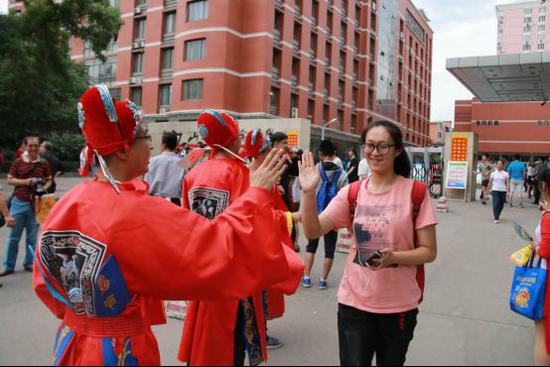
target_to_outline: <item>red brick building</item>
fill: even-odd
[[[285,117],[307,118],[319,126],[335,118],[339,120],[326,135],[342,133],[359,134],[369,121],[388,119],[402,126],[407,142],[416,145],[428,145],[431,89],[432,32],[423,13],[408,0],[122,0],[111,2],[120,9],[124,23],[104,65],[99,62],[89,47],[79,40],[72,40],[72,59],[88,64],[91,83],[106,82],[117,98],[130,98],[143,106],[148,121],[192,122],[203,108],[213,108],[226,111],[241,119]],[[313,129],[313,134],[319,135],[319,129]]]
[[[501,154],[510,156],[517,153],[527,156],[550,155],[550,104],[538,102],[508,103],[482,103],[478,99],[472,100],[460,100],[455,102],[455,132],[476,132],[479,136],[479,153]]]

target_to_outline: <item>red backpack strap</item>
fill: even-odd
[[[426,195],[427,188],[427,184],[415,180],[413,183],[413,187],[411,192],[412,212],[413,225],[414,237],[414,247],[417,248],[416,226],[416,222],[419,214]],[[425,270],[424,265],[419,265],[417,268],[417,273],[416,278],[421,291],[421,296],[419,302],[420,304],[423,300],[425,285]]]
[[[355,211],[357,206],[358,195],[361,185],[364,181],[365,180],[361,179],[350,184],[348,195],[348,200],[351,219],[352,223],[355,215]]]

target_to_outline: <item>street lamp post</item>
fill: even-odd
[[[321,140],[324,140],[325,138],[325,131],[326,127],[333,123],[338,121],[338,119],[334,118],[327,123],[323,125],[322,129]]]

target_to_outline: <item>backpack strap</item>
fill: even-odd
[[[414,247],[417,248],[418,247],[417,243],[416,226],[417,219],[419,214],[426,195],[427,187],[425,183],[419,181],[413,180],[413,186],[411,192],[412,214],[413,223],[414,239]],[[425,286],[425,270],[424,265],[418,265],[417,270],[416,279],[421,291],[419,303],[422,303],[423,299],[424,292]]]
[[[348,201],[351,219],[352,223],[355,215],[356,208],[357,206],[358,194],[361,186],[364,181],[364,179],[363,179],[356,181],[349,185],[348,197]]]

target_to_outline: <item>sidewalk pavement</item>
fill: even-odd
[[[483,206],[479,203],[449,202],[450,213],[439,214],[438,239],[439,253],[436,262],[427,266],[427,283],[425,301],[421,306],[417,329],[409,351],[407,365],[533,365],[534,323],[509,311],[508,298],[514,267],[507,257],[524,244],[514,234],[512,222],[516,221],[532,231],[538,223],[538,212],[534,206],[522,209],[505,207],[500,225],[492,222],[491,205]],[[339,365],[336,319],[337,305],[336,294],[346,255],[337,254],[327,290],[321,291],[316,288],[298,290],[297,294],[287,298],[285,317],[268,323],[269,334],[278,338],[285,344],[283,348],[271,351],[269,365]],[[3,327],[0,336],[0,365],[41,365],[50,363],[50,354],[58,323],[32,292],[32,274],[20,271],[13,275],[2,279],[4,287],[0,289],[0,323]],[[164,364],[180,364],[176,359],[182,327],[182,321],[170,320],[168,325],[155,327]],[[320,247],[312,275],[314,280],[318,278],[324,253]],[[62,178],[59,183],[62,193],[80,180],[76,178]],[[7,232],[5,228],[0,230],[0,254],[4,252]],[[18,269],[21,269],[22,252],[20,252]],[[305,239],[301,238],[301,245],[304,250]]]

